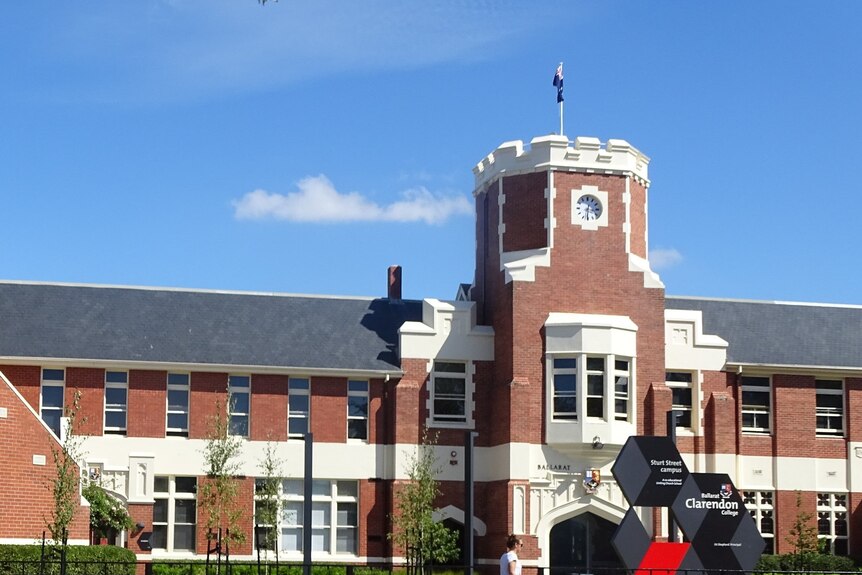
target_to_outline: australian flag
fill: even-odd
[[[561,62],[556,70],[553,81],[553,85],[557,88],[557,102],[559,103],[564,101],[563,92],[563,66]]]

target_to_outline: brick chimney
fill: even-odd
[[[400,265],[393,265],[388,267],[388,280],[387,284],[388,288],[387,293],[388,298],[394,300],[400,300],[402,296],[402,269]]]

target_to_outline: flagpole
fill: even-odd
[[[564,135],[563,126],[563,107],[564,103],[562,100],[560,103],[560,136]]]

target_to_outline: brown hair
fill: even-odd
[[[506,544],[508,549],[514,549],[515,546],[519,543],[521,543],[521,538],[514,534],[510,534],[507,539],[507,543]]]

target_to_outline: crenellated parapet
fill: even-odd
[[[479,162],[473,169],[475,177],[475,193],[481,192],[490,183],[502,174],[509,175],[534,172],[541,169],[553,169],[565,171],[605,174],[630,175],[648,187],[648,170],[649,158],[623,139],[609,139],[604,145],[598,138],[588,137],[578,137],[572,144],[566,136],[550,135],[533,138],[527,148],[521,140],[505,142]]]

